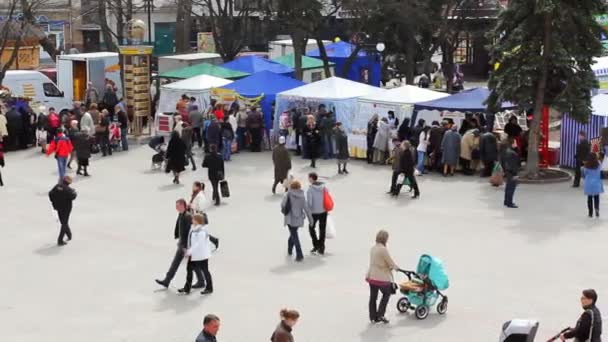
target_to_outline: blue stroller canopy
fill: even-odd
[[[441,291],[446,290],[449,286],[449,281],[447,273],[445,269],[441,260],[437,258],[433,257],[429,255],[422,255],[419,260],[416,272],[420,275],[427,275],[434,287]]]

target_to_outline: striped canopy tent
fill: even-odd
[[[601,133],[603,129],[608,127],[608,94],[597,94],[592,99],[592,114],[587,123],[581,123],[571,118],[569,114],[564,114],[562,119],[561,130],[560,163],[561,167],[576,167],[575,155],[579,132],[584,131],[592,144],[592,151],[597,153],[602,151],[600,144]]]

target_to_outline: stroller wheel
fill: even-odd
[[[442,315],[446,313],[447,311],[448,304],[446,300],[444,298],[437,306],[437,312]]]
[[[421,305],[416,308],[415,313],[416,317],[421,320],[427,318],[427,317],[429,313],[429,309],[427,306]]]
[[[400,299],[399,300],[397,303],[397,307],[398,311],[402,313],[406,313],[410,307],[410,303],[407,297],[404,297]]]

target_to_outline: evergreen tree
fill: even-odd
[[[591,114],[591,90],[597,87],[597,81],[591,69],[594,57],[602,54],[600,35],[603,31],[594,16],[605,12],[603,0],[511,0],[507,8],[501,13],[496,27],[490,34],[495,43],[491,48],[492,63],[499,63],[499,67],[493,73],[489,82],[491,94],[488,100],[488,109],[496,111],[502,101],[511,101],[524,110],[533,109],[534,113],[530,128],[528,159],[525,177],[538,178],[538,152],[540,120],[543,106],[547,105],[568,113],[578,120],[585,122]]]

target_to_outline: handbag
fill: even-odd
[[[285,205],[281,208],[281,211],[284,216],[287,216],[291,211],[291,203],[289,194],[286,194],[287,198],[286,199]]]
[[[326,187],[325,189],[324,187],[323,194],[323,203],[325,211],[328,212],[332,211],[334,207],[334,202]]]
[[[497,187],[501,186],[504,182],[504,178],[503,171],[501,164],[499,162],[495,162],[490,179],[489,180],[490,184],[493,186]]]
[[[226,198],[230,197],[230,193],[228,183],[226,180],[219,181],[220,189],[222,197]]]
[[[215,245],[216,251],[219,247],[219,239],[216,237],[210,234],[208,235],[211,243]]]
[[[326,227],[326,238],[329,239],[335,239],[337,235],[335,225],[333,219],[330,219],[332,218],[328,216],[327,218]]]

